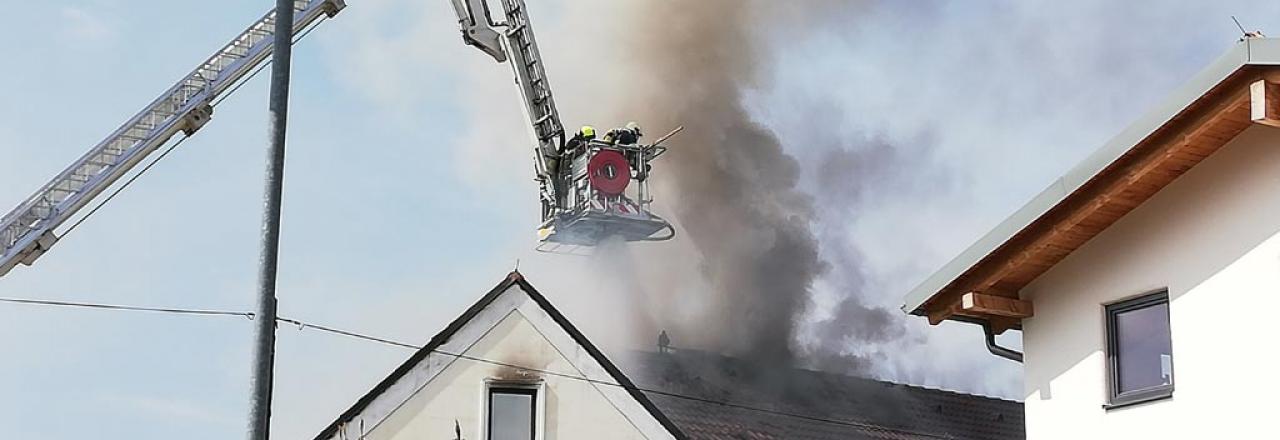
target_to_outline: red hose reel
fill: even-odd
[[[613,196],[622,194],[630,182],[630,167],[626,159],[620,152],[612,150],[601,150],[594,155],[588,163],[587,168],[589,181],[592,187],[602,194]]]

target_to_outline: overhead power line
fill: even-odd
[[[668,397],[773,415],[801,419],[809,421],[833,424],[873,431],[884,432],[907,433],[915,436],[946,439],[950,437],[929,433],[902,429],[884,427],[867,423],[826,418],[771,409],[653,389],[593,379],[587,377],[519,365],[437,349],[433,349],[431,352],[474,362],[515,369],[605,386],[615,387]],[[377,343],[410,349],[421,350],[423,346],[405,343],[329,327],[307,323],[292,319],[280,318],[279,321],[297,325],[302,329],[313,329]]]
[[[479,363],[525,371],[598,385],[614,387],[650,394],[772,415],[845,426],[872,431],[906,433],[917,436],[943,439],[948,437],[930,433],[885,427],[852,421],[833,419],[777,410],[636,386],[632,387],[617,383],[571,374],[524,366],[495,360],[437,349],[432,349],[433,353]],[[30,305],[98,309],[120,311],[134,311],[179,314],[183,315],[236,316],[254,319],[253,312],[199,309],[150,307],[48,300],[8,298],[0,297],[0,302]],[[310,329],[400,348],[422,350],[424,346],[407,343],[280,316],[276,322],[297,326],[301,330]]]
[[[96,309],[126,311],[152,312],[191,315],[228,316],[238,316],[253,319],[254,313],[248,312],[196,309],[148,307],[110,304],[49,300],[10,298],[0,297],[0,302],[5,302],[19,304]]]
[[[283,317],[279,317],[276,321],[296,325],[301,330],[309,328],[331,333],[368,341],[409,349],[420,349],[423,347],[414,345],[366,335],[325,326],[303,322],[298,320]]]

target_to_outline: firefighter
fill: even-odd
[[[588,142],[595,139],[596,135],[596,131],[594,127],[587,125],[582,127],[574,136],[567,141],[563,149],[560,153],[562,157],[567,156],[573,156],[576,152],[576,150],[580,148]]]
[[[618,145],[633,145],[637,143],[642,134],[639,124],[635,122],[628,122],[624,127],[611,130],[606,134],[603,140],[608,143]]]
[[[586,144],[596,138],[596,131],[594,127],[586,124],[557,151],[558,157],[548,160],[549,171],[557,176],[563,173],[559,166],[566,162],[571,164],[574,156],[580,153],[580,150],[584,149]]]
[[[603,140],[611,145],[617,145],[634,146],[638,144],[642,133],[639,124],[633,121],[628,123],[623,127],[610,130],[605,136]],[[628,149],[623,152],[629,165],[633,172],[633,176],[643,181],[647,173],[647,169],[643,172],[639,169],[642,164],[641,152],[633,149]]]
[[[567,163],[572,164],[573,157],[585,148],[586,143],[596,138],[596,131],[593,126],[585,125],[566,142],[557,153],[557,157],[549,158],[547,162],[556,196],[557,208],[563,208],[566,201],[568,177],[561,168]]]

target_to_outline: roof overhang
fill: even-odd
[[[928,317],[932,325],[948,319],[991,324],[997,332],[1021,327],[1021,319],[1033,316],[1033,304],[1019,298],[1019,290],[1253,124],[1280,125],[1280,39],[1251,39],[1241,42],[1171,95],[1166,101],[1138,120],[923,282],[906,296],[903,311]]]

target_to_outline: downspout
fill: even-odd
[[[986,348],[993,354],[1019,363],[1023,363],[1023,353],[998,345],[995,339],[995,334],[989,322],[983,320],[982,325],[985,335]]]

